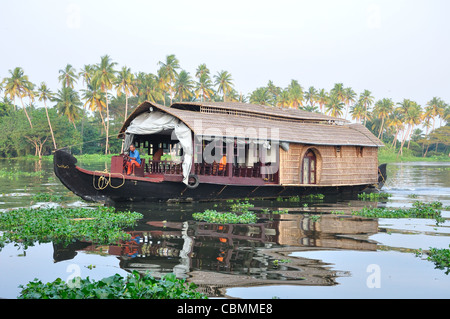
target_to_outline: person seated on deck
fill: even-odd
[[[134,168],[137,167],[139,168],[141,164],[141,161],[139,152],[135,147],[133,144],[131,144],[127,163],[126,164],[127,174],[129,175],[132,173],[134,173]]]
[[[226,159],[226,155],[223,155],[223,156],[220,161],[219,164],[219,172],[223,172],[225,170],[227,161]]]
[[[163,149],[161,148],[157,150],[153,156],[153,160],[156,161],[160,161],[161,159],[162,154],[163,156]]]

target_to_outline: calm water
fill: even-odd
[[[46,243],[27,248],[10,244],[0,250],[0,298],[16,298],[20,291],[19,285],[24,285],[35,278],[48,282],[60,278],[66,280],[76,276],[100,279],[117,273],[125,276],[133,270],[149,271],[156,277],[172,272],[195,283],[211,297],[262,298],[450,298],[450,277],[442,270],[436,269],[433,263],[414,256],[415,249],[450,248],[450,212],[443,210],[446,223],[436,226],[435,220],[417,219],[367,219],[351,216],[350,212],[366,205],[397,207],[410,207],[415,200],[442,202],[444,206],[450,206],[450,163],[423,163],[388,164],[388,182],[383,189],[394,195],[386,202],[365,202],[357,200],[339,201],[331,199],[309,202],[252,201],[258,211],[264,208],[271,210],[288,209],[289,214],[263,215],[259,223],[254,225],[216,225],[194,222],[191,214],[209,209],[224,210],[230,206],[229,202],[207,203],[137,203],[116,207],[120,210],[132,210],[142,213],[144,217],[133,231],[136,240],[121,246],[100,246],[87,243],[78,243],[66,248]],[[64,188],[52,173],[52,162],[42,161],[0,160],[0,212],[19,207],[37,207],[49,205],[80,206],[96,206],[84,202]],[[63,201],[56,203],[39,203],[32,200],[32,195],[45,192],[64,196]],[[316,223],[311,216],[320,213],[322,217]],[[346,215],[330,214],[334,211],[345,211]],[[27,176],[16,173],[19,169],[28,172]],[[105,169],[103,167],[91,167],[81,164],[85,168]],[[42,169],[42,174],[32,173]]]

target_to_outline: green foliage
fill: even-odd
[[[312,194],[304,195],[300,196],[300,195],[293,196],[286,198],[284,198],[280,196],[276,198],[276,201],[298,202],[299,202],[303,201],[301,200],[308,201],[322,200],[326,197],[324,196],[326,195],[318,193],[316,194]]]
[[[215,210],[206,210],[202,213],[195,213],[192,215],[194,219],[203,221],[211,223],[230,224],[247,224],[256,223],[257,219],[256,214],[247,211],[240,214],[233,213],[227,212],[222,213]]]
[[[358,199],[363,200],[370,201],[374,201],[385,200],[392,196],[392,194],[383,192],[378,192],[380,193],[371,192],[373,193],[364,193],[358,194]]]
[[[23,177],[42,177],[44,173],[43,171],[28,172],[15,169],[11,170],[4,169],[0,169],[0,178],[2,178],[10,180],[16,180]]]
[[[233,212],[237,212],[241,213],[246,212],[250,209],[248,208],[252,208],[255,206],[247,201],[243,203],[239,202],[237,202],[231,205],[231,211]]]
[[[442,203],[440,202],[425,203],[418,201],[413,203],[413,207],[408,209],[396,208],[370,208],[366,207],[358,211],[353,211],[352,214],[366,217],[375,218],[419,218],[436,219],[437,223],[445,221],[441,215]]]
[[[18,298],[21,299],[207,299],[206,295],[197,291],[197,287],[194,283],[188,284],[184,279],[177,279],[174,274],[168,274],[164,276],[159,280],[148,274],[142,276],[136,271],[124,278],[118,274],[116,274],[98,281],[76,277],[68,283],[59,278],[52,282],[48,283],[42,283],[38,278],[24,286],[19,286],[22,290]]]
[[[446,270],[445,274],[446,272],[447,276],[450,272],[450,249],[445,249],[431,248],[430,246],[430,250],[427,252],[427,256],[428,255],[426,259],[434,263],[436,268],[442,270]],[[423,253],[420,249],[416,254],[417,257],[422,257]]]
[[[35,109],[30,112],[33,128],[31,128],[25,115],[21,112],[11,112],[0,118],[0,129],[2,133],[0,136],[0,157],[14,157],[30,155],[46,155],[51,154],[52,147],[51,135],[46,114],[43,108]],[[69,121],[66,117],[59,116],[55,108],[50,108],[48,111],[57,143],[58,146],[65,146],[80,143],[80,133]]]
[[[128,240],[131,236],[121,229],[135,225],[137,219],[143,218],[141,214],[134,212],[117,212],[114,208],[106,207],[100,207],[95,209],[85,208],[50,208],[38,209],[22,208],[5,212],[0,215],[0,230],[4,231],[1,240],[4,242],[14,242],[23,244],[26,247],[32,245],[36,242],[54,242],[67,244],[79,240],[83,240],[101,244],[113,244],[123,240]]]
[[[33,194],[32,199],[33,201],[46,202],[56,202],[61,201],[62,197],[61,195],[58,195],[46,193],[38,193],[34,195]]]

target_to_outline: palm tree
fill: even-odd
[[[8,70],[11,76],[4,79],[2,82],[5,86],[4,88],[5,92],[5,96],[9,96],[13,100],[14,110],[16,109],[15,104],[15,98],[19,96],[24,111],[29,122],[31,128],[33,128],[32,123],[25,106],[23,102],[23,97],[29,94],[31,95],[32,89],[33,91],[34,84],[30,82],[27,75],[25,75],[23,70],[21,67],[17,67],[13,70]]]
[[[40,86],[38,88],[38,99],[44,103],[45,110],[50,130],[54,147],[54,149],[57,149],[57,147],[51,122],[48,113],[48,111],[46,103],[47,100],[52,100],[54,96],[54,95],[51,91],[47,86],[45,82],[41,82]]]
[[[281,88],[274,85],[274,83],[270,80],[269,80],[267,85],[267,89],[268,91],[272,96],[272,100],[273,102],[277,101],[278,97],[281,93]]]
[[[209,69],[206,65],[207,64],[201,64],[197,67],[195,77],[199,78],[199,80],[201,76],[205,74],[208,75],[210,74],[210,70]]]
[[[118,72],[116,82],[117,96],[120,96],[123,92],[125,95],[125,109],[124,122],[128,117],[127,113],[128,111],[128,99],[132,94],[136,94],[137,90],[136,84],[133,73],[132,74],[130,68],[123,66],[120,72]]]
[[[347,118],[348,112],[350,108],[350,104],[353,104],[356,100],[357,95],[352,88],[349,87],[344,89],[344,101],[346,105],[346,108],[345,119]]]
[[[80,116],[80,107],[82,104],[79,97],[78,93],[69,87],[64,87],[60,90],[59,90],[53,100],[57,102],[56,107],[59,113],[64,115],[68,117],[69,121],[74,125],[74,128],[76,128],[75,122]]]
[[[325,106],[329,98],[328,93],[324,90],[326,89],[321,89],[318,93],[317,101],[319,104],[320,111],[323,113],[325,112],[324,106]]]
[[[309,102],[310,106],[314,107],[316,102],[317,102],[318,98],[318,93],[316,89],[312,86],[307,90],[309,91],[305,92],[305,96],[306,102]]]
[[[250,103],[262,105],[272,105],[273,100],[268,88],[264,87],[262,87],[253,91],[250,97]]]
[[[329,112],[330,116],[337,117],[341,117],[343,113],[343,109],[345,105],[344,102],[341,101],[339,97],[336,93],[332,93],[334,94],[331,94],[325,106],[326,107],[326,111]]]
[[[155,103],[165,98],[158,85],[157,79],[155,75],[151,73],[147,74],[139,73],[138,95],[145,100],[150,101]]]
[[[290,95],[288,90],[286,89],[281,91],[277,99],[277,106],[285,107],[289,107],[290,103]]]
[[[171,103],[172,103],[175,91],[174,88],[174,84],[176,80],[177,72],[178,69],[180,69],[179,61],[175,56],[174,54],[170,55],[167,55],[166,58],[165,62],[159,61],[158,64],[162,70],[161,73],[164,77],[163,77],[166,82],[166,86],[169,92],[170,96]]]
[[[78,75],[76,75],[76,71],[75,69],[71,64],[67,64],[65,68],[59,70],[60,75],[57,79],[62,83],[63,87],[69,87],[73,89],[74,87],[74,83],[76,83],[78,78]]]
[[[201,97],[201,101],[206,100],[211,100],[214,93],[212,86],[213,85],[210,77],[208,73],[196,73],[200,75],[198,75],[198,82],[196,82],[195,87],[195,92],[196,98]]]
[[[218,88],[218,92],[223,94],[223,101],[226,102],[227,93],[232,91],[233,87],[233,80],[230,73],[227,71],[220,71],[214,76],[215,84]]]
[[[298,108],[298,107],[303,105],[304,94],[303,89],[297,80],[291,80],[290,85],[289,83],[288,89],[290,97],[290,106],[294,108]]]
[[[113,85],[115,81],[115,76],[116,72],[114,68],[117,63],[113,62],[109,56],[107,55],[101,57],[100,63],[96,67],[96,71],[93,79],[97,82],[101,89],[105,93],[106,107],[106,137],[105,154],[108,154],[109,142],[109,111],[108,90],[112,89]]]
[[[157,72],[157,78],[156,76],[157,85],[158,89],[162,92],[163,96],[163,103],[165,107],[166,103],[165,93],[169,91],[169,82],[167,74],[167,70],[163,68],[159,68]],[[139,86],[140,77],[137,77],[137,83]],[[143,74],[141,71],[139,74]],[[145,79],[145,76],[141,77]]]
[[[372,96],[370,91],[366,90],[364,90],[360,95],[359,101],[360,101],[364,108],[364,126],[366,126],[366,122],[369,117],[368,117],[367,113],[369,109],[369,107],[373,104],[374,100],[374,97]]]
[[[435,121],[436,117],[440,117],[442,118],[444,114],[445,104],[441,99],[437,97],[433,97],[430,101],[427,102],[426,111],[428,114],[432,119],[433,120],[432,131],[435,129]]]
[[[401,114],[402,113],[399,113],[397,109],[396,110],[395,108],[388,118],[386,122],[388,127],[393,128],[395,129],[395,133],[393,141],[391,147],[395,148],[398,140],[397,138],[400,131],[403,130],[404,126],[403,118]]]
[[[81,77],[83,80],[83,84],[85,85],[89,85],[91,82],[94,72],[95,71],[93,66],[91,65],[84,65],[84,66],[78,74],[78,77]]]
[[[361,123],[361,121],[364,117],[365,119],[365,110],[361,102],[362,101],[359,101],[353,105],[350,110],[350,114],[352,115],[352,119],[357,120],[358,123]]]
[[[343,83],[335,83],[334,87],[330,90],[330,96],[333,95],[335,95],[339,101],[345,103],[345,89]]]
[[[103,116],[103,112],[106,107],[105,98],[105,93],[101,91],[99,86],[96,82],[92,82],[87,85],[87,89],[81,90],[84,92],[82,98],[86,101],[84,105],[85,108],[89,108],[93,112],[98,111],[100,116],[103,127],[106,133],[106,124]]]
[[[402,141],[400,148],[399,154],[403,155],[403,147],[405,143],[407,138],[412,132],[414,125],[420,124],[422,117],[422,111],[420,106],[415,102],[408,99],[404,99],[401,103],[396,103],[400,106],[397,108],[398,112],[402,115],[404,124],[407,124],[407,130],[403,136]],[[409,149],[409,142],[408,147]]]
[[[374,107],[374,115],[381,119],[381,125],[378,136],[379,140],[381,138],[385,121],[385,119],[393,112],[394,106],[394,102],[390,99],[386,98],[382,98],[384,99],[377,101]]]
[[[183,70],[177,75],[175,85],[176,97],[181,101],[185,100],[189,100],[193,95],[192,91],[194,87],[194,83],[191,77],[187,71]]]

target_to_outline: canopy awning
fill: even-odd
[[[124,150],[128,150],[133,140],[134,135],[146,135],[157,134],[164,131],[173,130],[176,138],[180,143],[183,149],[184,156],[182,165],[183,171],[183,183],[188,184],[189,171],[191,171],[193,154],[192,134],[190,129],[181,121],[172,115],[158,110],[151,110],[140,114],[135,117],[127,128],[125,132]]]

